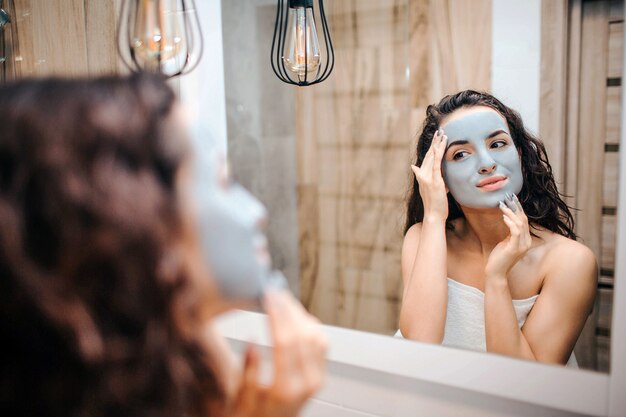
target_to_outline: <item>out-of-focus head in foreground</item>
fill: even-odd
[[[175,115],[176,102],[174,92],[158,77],[135,75],[129,78],[103,78],[95,80],[29,80],[0,87],[0,331],[5,342],[0,381],[0,400],[4,415],[90,416],[109,415],[160,416],[205,414],[224,395],[213,362],[197,337],[205,317],[220,306],[216,288],[195,252],[199,250],[179,187],[189,145]]]

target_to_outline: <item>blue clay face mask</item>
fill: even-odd
[[[267,245],[267,240],[262,228],[266,222],[267,214],[264,206],[242,186],[229,180],[225,167],[225,160],[216,152],[212,152],[207,156],[197,151],[192,190],[196,209],[202,255],[207,266],[213,275],[223,296],[231,300],[252,300],[259,299],[267,287],[286,287],[286,281],[281,272],[272,270],[271,261]]]
[[[504,201],[507,193],[519,194],[523,185],[523,178],[520,158],[504,118],[494,110],[486,107],[471,108],[468,112],[441,125],[448,139],[446,151],[442,163],[444,181],[455,200],[462,206],[470,208],[497,208],[500,201]]]

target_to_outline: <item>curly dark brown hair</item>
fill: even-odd
[[[184,136],[174,137],[170,117],[176,96],[160,77],[138,74],[127,78],[109,77],[92,80],[27,80],[0,87],[0,324],[4,351],[0,374],[0,414],[8,416],[207,416],[208,404],[219,403],[225,394],[214,364],[195,335],[183,329],[177,302],[193,285],[184,263],[172,255],[172,243],[181,237],[183,223],[176,176],[189,151]],[[191,322],[195,306],[188,306],[189,314],[181,319]]]
[[[553,232],[575,240],[574,220],[569,208],[558,191],[543,143],[532,135],[525,129],[520,115],[490,94],[471,90],[466,90],[455,94],[446,96],[437,104],[427,106],[426,116],[416,148],[416,165],[420,166],[431,144],[433,136],[444,118],[462,107],[485,106],[492,108],[506,119],[515,145],[520,155],[523,177],[523,186],[518,196],[524,210],[532,226],[540,226]],[[422,222],[424,215],[424,208],[417,181],[414,176],[408,196],[405,229],[405,234],[413,224]],[[445,227],[451,229],[453,220],[464,217],[462,210],[450,193],[447,194],[449,212]]]

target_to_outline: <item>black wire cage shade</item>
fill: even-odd
[[[288,84],[300,86],[308,86],[323,82],[330,76],[334,67],[334,51],[322,0],[317,0],[319,17],[323,33],[323,42],[326,54],[322,54],[316,28],[316,13],[313,6],[314,0],[278,0],[276,17],[271,52],[271,63],[273,71],[280,80]]]
[[[144,71],[162,74],[169,78],[187,74],[196,68],[201,59],[203,51],[203,39],[198,15],[194,0],[122,0],[121,6],[117,40],[118,46],[118,51],[123,62],[131,71],[136,72]]]

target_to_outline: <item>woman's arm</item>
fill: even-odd
[[[404,284],[403,300],[400,315],[400,331],[405,338],[426,342],[439,343],[443,342],[447,304],[447,263],[445,229],[445,219],[443,220],[427,220],[410,228],[405,237],[402,252],[402,273]],[[420,245],[420,241],[428,244]]]
[[[485,323],[487,351],[550,363],[566,364],[593,304],[597,279],[597,267],[595,258],[590,250],[577,242],[565,240],[550,254],[546,275],[541,293],[521,330],[519,328],[508,284],[507,275],[512,266],[529,250],[531,241],[527,219],[519,203],[515,202],[517,209],[515,213],[508,208],[502,208],[505,220],[511,231],[510,237],[495,248],[491,255],[486,268],[485,297]]]
[[[593,308],[596,293],[598,273],[597,264],[594,254],[590,249],[575,241],[568,241],[559,248],[551,256],[548,274],[545,279],[541,293],[522,330],[522,334],[533,351],[535,359],[542,362],[565,364],[568,360],[587,319]]]
[[[402,305],[400,313],[400,329],[403,336],[410,339],[427,342],[441,343],[444,337],[447,303],[447,253],[445,230],[445,224],[448,213],[446,191],[441,171],[441,161],[445,150],[446,138],[442,131],[435,134],[430,148],[420,168],[412,167],[419,185],[421,198],[424,204],[424,218],[422,223],[413,225],[406,233],[402,250],[402,274],[404,286]]]

